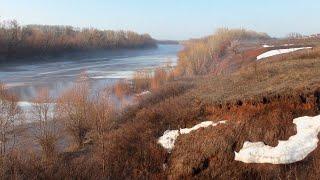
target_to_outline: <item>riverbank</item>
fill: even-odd
[[[0,37],[6,37],[4,38],[0,38],[0,56],[4,57],[0,60],[5,63],[11,62],[17,58],[26,57],[44,57],[50,55],[59,55],[70,52],[88,51],[95,50],[104,50],[127,49],[144,48],[157,46],[156,41],[148,34],[140,34],[130,31],[123,31],[101,30],[93,28],[76,28],[71,26],[47,25],[26,25],[20,26],[16,20],[8,21],[0,22]]]

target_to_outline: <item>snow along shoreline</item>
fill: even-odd
[[[164,132],[163,136],[162,136],[158,139],[158,143],[169,152],[174,148],[174,144],[179,135],[184,134],[188,134],[201,128],[205,128],[211,126],[213,127],[218,125],[220,124],[224,124],[227,122],[225,121],[220,121],[216,123],[215,123],[211,121],[206,121],[191,127],[193,128],[186,128],[178,130],[168,130]]]
[[[293,123],[296,124],[297,131],[296,135],[292,136],[286,141],[279,141],[279,144],[275,147],[273,147],[266,145],[262,142],[245,142],[242,149],[238,152],[235,152],[235,160],[240,161],[246,163],[259,163],[282,164],[287,164],[297,162],[302,160],[307,157],[310,153],[316,149],[319,140],[318,135],[320,131],[320,115],[313,117],[300,117],[293,120]]]
[[[282,49],[271,50],[264,53],[258,56],[257,55],[257,60],[259,60],[270,57],[277,55],[289,53],[301,50],[308,49],[312,49],[312,47],[302,47],[298,48],[294,48]]]

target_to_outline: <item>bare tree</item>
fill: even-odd
[[[82,148],[86,139],[86,135],[90,130],[90,124],[89,122],[90,118],[89,114],[91,106],[89,95],[89,87],[85,79],[78,83],[71,89],[66,91],[63,95],[59,97],[57,105],[57,110],[59,115],[59,119],[63,121],[65,125],[67,131],[71,136],[75,142],[76,148]]]
[[[54,106],[53,99],[50,97],[49,92],[47,89],[42,89],[44,90],[39,91],[38,96],[35,98],[32,109],[32,114],[34,119],[36,123],[36,130],[34,136],[36,139],[37,143],[41,146],[43,155],[45,159],[45,160],[49,160],[55,157],[56,151],[56,146],[58,139],[58,135],[56,118],[54,112]]]
[[[304,36],[301,34],[296,32],[292,32],[294,33],[291,33],[287,35],[288,39],[300,39]]]
[[[108,91],[103,91],[99,93],[98,94],[94,99],[92,105],[91,112],[90,110],[91,124],[92,129],[91,133],[93,142],[96,143],[96,148],[99,161],[101,164],[103,172],[107,171],[106,170],[107,159],[105,156],[107,145],[107,143],[104,138],[105,138],[106,133],[108,133],[115,125],[115,121],[116,113],[115,106],[112,102],[110,94],[111,94],[110,91],[106,90]]]
[[[0,156],[4,156],[6,154],[9,149],[13,149],[14,147],[16,135],[15,128],[21,118],[21,110],[18,105],[18,99],[15,95],[8,93],[3,84],[0,84]],[[11,140],[12,144],[9,148],[8,144]]]

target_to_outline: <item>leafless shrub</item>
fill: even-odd
[[[18,97],[8,92],[3,84],[0,84],[0,134],[0,156],[4,156],[7,153],[8,149],[12,149],[14,145],[15,141],[15,128],[22,119],[21,118],[22,112],[18,105]],[[13,140],[13,145],[10,147],[7,146],[8,142],[10,141]]]
[[[32,112],[34,120],[35,120],[36,126],[35,138],[39,145],[41,146],[43,155],[45,160],[55,160],[57,151],[56,146],[59,136],[58,137],[57,124],[57,118],[55,113],[54,112],[55,105],[53,99],[51,98],[47,89],[44,89],[40,91],[39,92],[33,103]]]
[[[107,159],[105,158],[105,154],[107,147],[108,149],[107,143],[104,138],[108,132],[109,133],[115,126],[116,122],[115,123],[117,112],[115,106],[110,97],[110,92],[103,91],[99,93],[96,96],[93,100],[90,113],[91,121],[91,128],[92,126],[91,133],[92,139],[95,144],[96,155],[104,173],[106,170]]]
[[[89,122],[91,117],[89,116],[90,106],[91,108],[89,89],[88,83],[85,81],[81,81],[83,82],[76,83],[73,88],[69,89],[58,98],[57,105],[57,113],[59,114],[59,118],[64,122],[67,132],[72,136],[76,146],[76,148],[82,148],[84,144],[87,134],[90,130],[90,124]]]

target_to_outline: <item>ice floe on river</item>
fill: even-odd
[[[294,52],[300,50],[306,49],[310,49],[313,47],[301,47],[299,48],[295,48],[281,49],[271,50],[264,53],[258,56],[257,55],[257,60],[258,60],[270,57],[277,55],[289,53]]]
[[[238,152],[239,153],[235,152],[235,160],[240,161],[246,163],[259,163],[282,164],[287,164],[297,162],[302,160],[307,157],[310,153],[316,149],[319,140],[318,135],[320,131],[320,115],[313,117],[302,117],[294,119],[292,123],[296,124],[297,134],[291,137],[286,141],[279,141],[279,144],[275,147],[273,147],[266,145],[262,142],[245,142],[242,149]]]
[[[211,126],[216,126],[219,124],[223,124],[227,122],[223,121],[220,121],[216,123],[211,121],[206,121],[191,127],[193,128],[186,128],[178,130],[168,130],[164,132],[163,136],[162,136],[158,139],[158,143],[169,152],[174,148],[174,144],[179,135],[184,134],[188,134],[201,128],[205,128]]]

